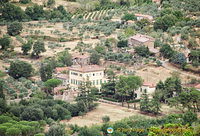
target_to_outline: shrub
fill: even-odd
[[[133,100],[127,101],[127,103],[135,103],[140,102],[140,99],[137,99]]]
[[[19,95],[19,99],[20,97],[21,99],[24,98],[24,94],[22,93],[20,93]]]
[[[23,4],[26,4],[30,2],[30,0],[20,0],[19,2]]]
[[[33,135],[35,136],[45,136],[45,134],[43,133],[39,133],[37,134]]]
[[[22,23],[18,22],[14,22],[10,24],[9,24],[7,28],[8,34],[12,36],[16,36],[16,35],[20,34],[21,30],[22,32],[23,26],[22,28]]]
[[[159,60],[156,61],[157,66],[162,66],[162,62]]]
[[[28,80],[24,82],[24,86],[28,89],[31,89],[32,85],[32,82],[29,80]]]
[[[104,123],[106,123],[110,121],[110,117],[106,115],[107,116],[103,116],[102,119]]]

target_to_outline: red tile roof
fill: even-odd
[[[155,84],[148,82],[143,82],[143,86],[150,86],[148,87],[152,88],[156,87],[156,84]]]
[[[69,79],[69,75],[65,74],[60,74],[56,76],[56,78],[67,79]]]
[[[67,67],[59,67],[55,68],[54,72],[56,73],[60,73],[64,71],[68,72],[67,71],[70,69]]]
[[[195,86],[196,89],[200,89],[200,84],[199,84]]]
[[[87,72],[91,72],[102,71],[104,70],[104,68],[99,66],[100,65],[84,65],[82,66],[78,65],[74,65],[70,67],[69,66],[69,70],[71,70],[85,73]]]

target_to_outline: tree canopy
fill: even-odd
[[[9,24],[7,28],[8,34],[12,36],[16,36],[16,35],[20,34],[21,30],[22,32],[23,26],[22,28],[22,23],[18,22],[13,22]]]
[[[19,77],[23,77],[27,78],[30,77],[33,71],[32,65],[24,61],[18,61],[20,60],[11,62],[9,70],[9,75],[16,79],[21,78]]]

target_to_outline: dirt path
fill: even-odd
[[[162,62],[162,66],[172,71],[179,72],[179,73],[184,75],[187,76],[188,76],[199,79],[200,77],[200,76],[199,76],[189,73],[182,71],[179,69],[177,69],[168,65],[168,62],[164,61],[160,61]]]

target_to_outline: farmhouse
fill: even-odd
[[[154,48],[154,45],[155,39],[151,37],[146,35],[137,34],[133,36],[128,38],[128,46],[130,47],[134,47],[142,45],[144,45],[150,48]]]
[[[88,65],[90,62],[90,56],[84,55],[80,55],[74,54],[73,56],[72,54],[72,59],[73,65]]]
[[[153,16],[140,14],[135,14],[136,18],[137,16],[137,21],[145,18],[149,20],[151,22],[153,22]]]
[[[56,79],[60,79],[62,82],[62,86],[68,86],[69,84],[69,75],[67,74],[58,74],[57,76],[56,74]]]
[[[87,81],[90,81],[91,85],[91,86],[96,87],[99,89],[101,88],[101,84],[106,82],[106,78],[104,78],[104,68],[101,67],[97,65],[75,65],[69,68],[69,77],[70,87],[75,90],[76,88],[77,90],[79,86],[83,83]]]
[[[146,92],[149,96],[149,98],[153,98],[152,97],[153,92],[154,94],[155,88],[156,85],[152,83],[148,82],[143,82],[143,84],[139,89],[135,91],[135,97],[136,99],[140,99],[142,94],[146,91]]]

